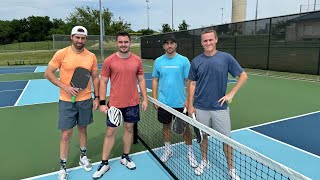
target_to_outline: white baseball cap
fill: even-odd
[[[71,35],[78,34],[84,35],[87,36],[87,29],[85,27],[81,26],[77,26],[73,27],[73,28],[71,32]]]

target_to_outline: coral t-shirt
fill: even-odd
[[[132,53],[130,54],[129,58],[123,59],[118,57],[116,53],[114,53],[104,60],[102,68],[101,75],[102,76],[110,78],[111,83],[111,87],[109,101],[109,105],[114,107],[121,108],[132,106],[139,104],[140,100],[138,92],[137,83],[138,82],[137,75],[143,75],[143,68],[141,59],[136,55]]]
[[[60,77],[60,81],[66,85],[70,85],[70,82],[72,78],[74,70],[78,67],[81,67],[87,69],[91,72],[94,70],[98,70],[97,60],[95,54],[92,53],[86,49],[85,48],[83,52],[77,53],[72,50],[71,46],[70,46],[63,49],[57,51],[49,63],[49,65],[59,69]],[[76,101],[81,101],[89,99],[92,97],[92,93],[91,89],[90,82],[89,82],[86,88],[80,91],[76,97]],[[71,95],[70,95],[60,88],[60,100],[67,101],[71,101]]]

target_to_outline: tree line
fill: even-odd
[[[78,25],[82,25],[87,28],[91,35],[100,35],[100,14],[99,10],[90,8],[89,6],[84,6],[82,7],[76,7],[74,11],[67,17],[65,21],[61,19],[56,19],[50,20],[50,17],[46,16],[31,16],[19,20],[15,19],[11,21],[5,20],[0,20],[0,44],[7,44],[17,42],[30,42],[50,40],[52,39],[52,34],[69,34],[72,27]],[[113,35],[120,31],[126,31],[134,33],[141,33],[141,35],[146,35],[155,33],[159,32],[151,29],[143,29],[136,31],[131,30],[131,24],[127,22],[122,18],[114,19],[114,14],[107,9],[103,9],[102,14],[104,25],[104,30],[105,34],[109,35]],[[169,24],[162,24],[160,32],[164,33],[174,31]],[[178,25],[179,30],[187,30],[189,26],[184,19],[181,24]]]

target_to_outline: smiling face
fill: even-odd
[[[130,50],[131,42],[129,37],[127,36],[118,36],[117,39],[116,45],[118,49],[119,52],[124,53],[128,53]]]
[[[85,45],[87,40],[85,35],[77,34],[75,34],[71,36],[72,44],[74,47],[75,48],[80,51],[81,50],[83,49]]]
[[[211,53],[215,51],[216,49],[216,45],[218,41],[218,39],[215,33],[216,32],[207,32],[209,33],[205,33],[201,35],[201,43],[204,49],[204,52],[207,53]]]

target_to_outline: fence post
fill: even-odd
[[[271,36],[271,29],[272,23],[271,25],[272,21],[272,18],[270,18],[269,25],[270,23],[269,28],[269,35],[268,39],[269,37],[268,41],[267,56],[267,70],[269,70],[270,56],[270,50]]]

